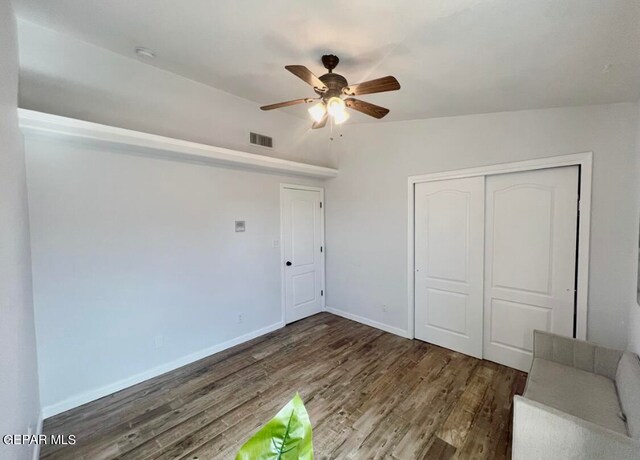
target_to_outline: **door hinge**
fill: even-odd
[[[325,295],[322,293],[325,291],[321,290],[321,296]]]
[[[320,203],[320,208],[324,207],[323,206],[323,204],[321,201]]]
[[[320,251],[322,254],[323,250],[323,246],[320,247]]]

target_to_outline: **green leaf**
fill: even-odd
[[[312,430],[310,421],[302,400],[297,392],[293,399],[279,411],[275,417],[271,420],[243,445],[237,455],[235,460],[313,460]]]

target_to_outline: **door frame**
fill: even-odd
[[[408,178],[408,262],[407,266],[408,284],[408,326],[407,331],[409,339],[415,338],[415,252],[414,248],[415,228],[415,183],[480,176],[486,176],[567,166],[580,166],[579,185],[580,201],[578,223],[577,272],[576,280],[577,284],[576,301],[576,337],[583,340],[587,340],[587,315],[589,271],[592,174],[593,152],[587,152],[564,155],[485,166],[410,176]]]
[[[283,325],[286,325],[286,281],[284,245],[284,196],[285,190],[316,191],[320,193],[320,200],[322,204],[320,212],[320,235],[321,245],[323,249],[321,255],[321,290],[325,292],[322,298],[322,311],[326,311],[325,265],[326,248],[325,239],[325,211],[324,188],[311,186],[285,183],[280,183],[280,192],[279,196],[280,202],[280,259],[281,283],[281,320]]]

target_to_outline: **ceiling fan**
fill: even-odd
[[[307,67],[300,65],[289,65],[284,68],[289,71],[310,85],[319,96],[315,98],[303,98],[259,107],[263,110],[270,110],[305,103],[311,103],[319,101],[308,110],[314,121],[312,128],[316,129],[325,127],[330,115],[334,123],[341,124],[349,118],[347,107],[378,119],[382,118],[389,113],[389,109],[347,96],[354,96],[399,90],[400,85],[394,76],[384,77],[356,84],[350,85],[344,76],[332,72],[339,62],[339,58],[334,55],[323,55],[322,62],[328,73],[317,77]]]

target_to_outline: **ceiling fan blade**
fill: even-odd
[[[388,76],[352,85],[343,88],[343,92],[345,95],[352,96],[376,93],[398,90],[400,89],[400,85],[396,78],[392,76]]]
[[[325,113],[321,120],[318,122],[314,122],[312,125],[312,129],[318,129],[322,128],[326,125],[328,118],[328,113]]]
[[[308,84],[321,91],[325,91],[328,89],[320,79],[307,68],[301,65],[289,65],[284,68],[289,71],[304,81]]]
[[[315,100],[311,98],[300,98],[302,99],[297,99],[273,104],[260,107],[260,109],[265,111],[299,104],[306,103],[310,103]]]
[[[389,109],[373,104],[356,99],[352,98],[346,98],[345,101],[346,106],[350,108],[375,118],[380,119],[387,115],[389,113]]]

